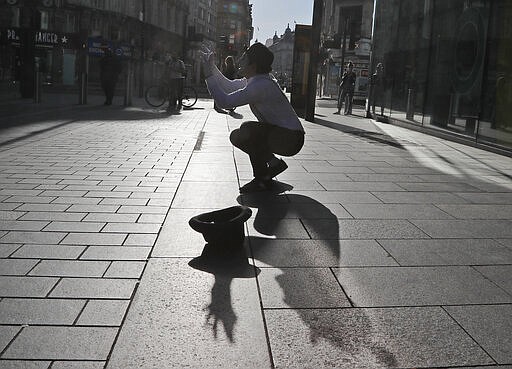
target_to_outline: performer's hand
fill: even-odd
[[[202,44],[200,54],[204,76],[206,78],[210,77],[213,73],[213,69],[215,66],[215,54],[204,44]]]

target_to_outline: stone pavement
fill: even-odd
[[[278,177],[278,192],[239,196],[237,187],[252,178],[248,157],[230,147],[228,132],[252,116],[248,108],[238,109],[235,118],[213,112],[211,101],[202,100],[196,108],[171,117],[149,109],[94,106],[59,113],[60,121],[31,114],[24,124],[1,131],[0,162],[0,368],[391,368],[512,368],[512,159],[394,126],[372,122],[356,109],[351,117],[335,116],[328,102],[319,102],[316,124],[305,122],[307,144],[299,154],[286,160],[290,168]],[[247,224],[246,245],[252,272],[241,276],[227,271],[210,273],[191,268],[187,262],[201,253],[205,241],[187,225],[190,217],[206,211],[244,203],[254,210]]]

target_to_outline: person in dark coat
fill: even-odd
[[[337,111],[333,114],[340,114],[340,111],[346,97],[348,96],[347,102],[344,107],[344,114],[347,115],[352,113],[352,102],[355,88],[355,84],[357,76],[353,70],[353,63],[349,62],[347,65],[347,71],[343,75],[339,87],[339,92],[337,106]]]
[[[111,105],[113,98],[119,74],[121,71],[122,67],[121,63],[117,57],[113,53],[110,48],[105,50],[105,54],[100,61],[100,76],[101,86],[105,94],[106,99],[104,105]]]

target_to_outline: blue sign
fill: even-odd
[[[96,56],[101,57],[105,54],[105,50],[110,49],[112,50],[114,54],[121,58],[131,58],[133,55],[133,49],[131,45],[119,43],[115,43],[111,41],[100,38],[94,38],[90,37],[87,42],[88,54],[91,56]]]

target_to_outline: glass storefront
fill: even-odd
[[[375,0],[375,19],[373,35],[372,70],[376,70],[379,63],[383,66],[376,103],[384,108],[377,107],[376,112],[395,119],[406,120],[415,124],[461,135],[481,143],[492,144],[512,150],[512,28],[512,24],[507,20],[512,18],[512,2],[508,0]]]

